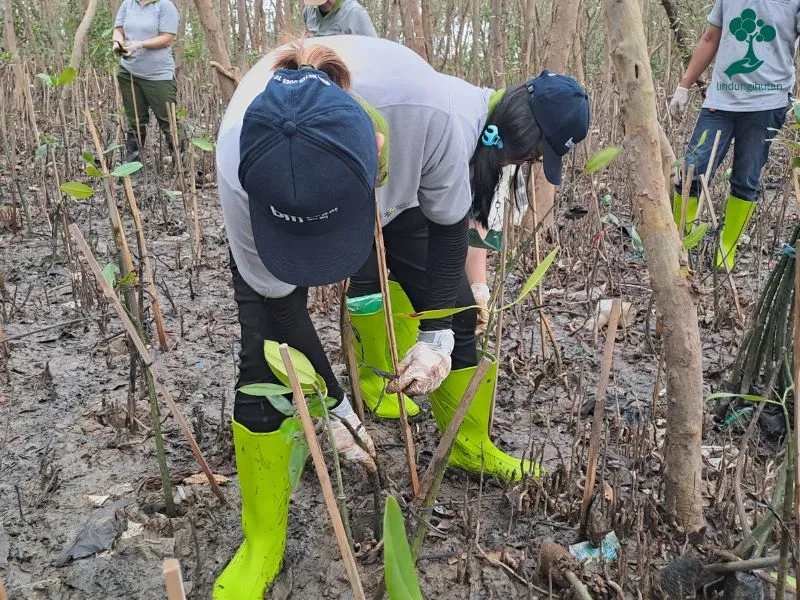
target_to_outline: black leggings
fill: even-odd
[[[285,343],[306,355],[316,370],[325,379],[329,396],[340,400],[345,396],[334,374],[307,310],[308,288],[296,288],[294,292],[283,298],[265,298],[250,287],[241,276],[231,255],[230,262],[241,330],[240,368],[236,388],[253,383],[269,382],[279,383],[267,364],[263,353],[263,341],[270,340]],[[428,292],[426,271],[428,242],[427,221],[418,208],[404,212],[383,229],[387,255],[387,262],[393,278],[403,287],[416,310],[425,305]],[[285,417],[265,399],[236,392],[233,418],[252,432],[275,432]],[[474,331],[476,324],[476,310],[470,310],[454,315],[451,326],[455,334],[455,347],[451,356],[453,369],[477,365]],[[356,297],[380,291],[374,250],[366,264],[351,279],[348,297]],[[466,275],[462,271],[456,306],[468,306],[475,303]]]

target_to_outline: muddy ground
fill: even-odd
[[[189,598],[208,598],[214,580],[240,543],[239,498],[229,429],[239,332],[229,273],[222,218],[213,186],[200,194],[204,256],[195,271],[181,202],[171,203],[159,190],[169,186],[169,175],[137,175],[136,186],[172,349],[157,360],[213,471],[233,478],[223,489],[229,504],[223,506],[204,485],[182,485],[183,478],[200,471],[174,420],[163,418],[168,460],[183,516],[170,520],[165,516],[147,403],[137,382],[138,433],[125,428],[130,361],[119,321],[90,285],[77,285],[95,299],[90,306],[75,297],[61,239],[55,257],[43,207],[42,188],[27,188],[35,228],[31,234],[0,228],[0,270],[5,276],[3,314],[9,355],[0,373],[0,570],[11,599],[164,599],[160,568],[164,556],[180,558]],[[626,597],[649,597],[653,572],[679,553],[682,540],[667,535],[657,510],[664,426],[663,379],[656,384],[660,343],[655,333],[645,266],[626,231],[608,224],[601,240],[592,240],[592,214],[578,221],[565,218],[573,205],[591,203],[591,195],[571,189],[560,204],[558,221],[562,253],[547,279],[544,299],[561,354],[561,363],[542,359],[539,322],[529,304],[509,315],[505,329],[494,438],[502,448],[517,455],[534,452],[550,472],[544,482],[503,486],[455,471],[447,472],[440,497],[436,531],[425,543],[418,570],[426,599],[543,598],[549,583],[537,575],[539,546],[550,540],[566,545],[581,541],[577,525],[583,459],[605,336],[591,328],[597,298],[619,296],[632,303],[631,322],[619,333],[607,400],[609,421],[600,462],[609,504],[597,518],[612,520],[624,548],[619,559],[605,568],[606,575],[624,587]],[[351,598],[313,469],[309,464],[291,504],[285,565],[270,598]],[[713,314],[713,285],[703,264],[701,317],[707,393],[718,386],[741,331],[732,318]],[[776,199],[760,218],[735,277],[745,310],[751,305],[776,256],[772,240],[783,189],[767,192]],[[369,593],[381,579],[381,555],[370,551],[374,510],[369,480],[356,469],[345,465],[344,473],[355,540],[360,543],[360,572]],[[368,426],[378,445],[389,492],[408,500],[409,481],[397,424],[370,419]],[[705,496],[711,541],[728,549],[739,532],[731,526],[730,490],[707,464]],[[111,261],[111,241],[100,196],[69,208],[103,265]],[[334,293],[316,291],[313,317],[343,380],[347,381],[339,351],[338,302]],[[412,422],[421,471],[429,461],[439,437],[426,400],[421,415]],[[730,432],[710,425],[706,444],[736,446]],[[632,224],[626,202],[614,198],[613,210],[625,226]],[[75,541],[98,544],[98,553],[79,559]],[[518,268],[510,278],[510,293],[515,294],[525,274]],[[730,292],[720,285],[720,305],[730,312]],[[597,598],[602,596],[596,576],[585,575]],[[775,464],[767,463],[759,479],[770,482]],[[126,215],[130,243],[134,242],[130,218]],[[798,211],[791,203],[786,221]],[[156,172],[152,156],[146,169]]]

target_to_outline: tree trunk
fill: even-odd
[[[235,78],[235,74],[220,26],[220,22],[211,0],[194,0],[197,13],[205,34],[206,41],[212,60],[212,64],[217,71],[218,80],[223,97],[226,103],[231,100],[238,82]],[[224,2],[228,0],[223,0],[222,10],[226,9]]]
[[[471,0],[472,31],[471,40],[471,81],[476,85],[480,85],[480,49],[481,27],[480,11],[481,5],[481,0]]]
[[[186,29],[186,23],[188,20],[188,7],[184,4],[182,0],[175,0],[174,3],[181,16],[176,37],[176,41],[172,46],[175,62],[175,76],[179,87],[179,91],[182,90],[183,72],[185,62],[184,57],[184,45],[186,37],[185,33]]]
[[[37,145],[39,141],[39,134],[27,74],[23,68],[19,53],[14,24],[14,13],[12,0],[4,0],[4,24],[5,50],[13,55],[12,66],[15,82],[14,94],[15,105],[23,114],[27,113],[33,139],[33,144]]]
[[[42,2],[41,6],[48,26],[47,31],[54,53],[56,60],[56,66],[60,68],[63,64],[64,56],[64,47],[60,33],[61,25],[57,16],[54,12],[52,2]],[[113,12],[112,17],[113,19],[117,13]]]
[[[489,37],[489,56],[490,78],[492,87],[499,89],[505,87],[505,56],[503,50],[503,41],[506,35],[503,29],[503,0],[491,0],[491,11]]]
[[[247,31],[248,13],[246,0],[237,0],[237,25],[238,29],[237,44],[237,50],[239,67],[242,74],[246,72],[248,67],[247,36]]]
[[[526,78],[530,76],[531,72],[532,49],[534,29],[534,0],[520,0],[520,9],[522,13],[521,65],[522,71],[522,75]]]
[[[421,6],[422,10],[421,15],[421,22],[427,59],[432,64],[434,64],[434,60],[433,27],[431,20],[432,7],[431,6],[431,0],[421,0]]]
[[[661,0],[661,3],[666,13],[677,49],[684,67],[688,64],[693,52],[693,45],[686,33],[680,18],[678,10],[671,0]],[[698,78],[697,83],[698,88],[703,92],[706,88],[707,84],[703,78]]]
[[[231,38],[230,0],[218,0],[219,11],[218,12],[221,28],[221,33],[224,47],[227,53],[230,49],[229,42]]]
[[[561,73],[566,73],[577,30],[578,11],[581,0],[563,0],[553,4],[551,28],[544,59],[544,66],[554,72]],[[535,180],[535,196],[537,204],[537,214],[543,222],[542,228],[546,233],[554,226],[555,220],[554,202],[555,198],[555,187],[546,178],[543,169],[538,169]]]
[[[262,54],[263,46],[263,41],[265,29],[265,17],[263,4],[263,0],[257,0],[254,4],[254,26],[252,30],[252,35],[251,42],[254,50],[259,56]]]
[[[700,453],[703,417],[701,348],[697,319],[698,294],[693,287],[686,254],[672,216],[666,190],[655,98],[649,55],[643,31],[639,0],[603,0],[610,52],[616,71],[626,135],[625,146],[628,159],[630,189],[634,190],[633,205],[648,264],[648,270],[656,307],[662,319],[666,364],[668,373],[667,396],[668,409],[664,472],[666,512],[690,535],[699,533],[704,527],[701,505]]]
[[[87,7],[83,17],[77,29],[75,34],[69,66],[77,70],[80,66],[83,49],[89,29],[94,18],[97,6],[97,0],[88,0]]]
[[[394,41],[398,41],[399,36],[398,27],[399,13],[400,11],[399,0],[385,0],[390,3],[389,14],[389,20],[387,34],[388,39]]]
[[[425,38],[422,26],[422,19],[419,8],[416,0],[398,0],[400,7],[401,16],[403,28],[405,45],[409,47],[420,55],[427,61],[428,57],[425,42]]]

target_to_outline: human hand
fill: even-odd
[[[438,388],[450,372],[451,366],[451,354],[454,344],[454,333],[450,330],[429,332],[420,332],[416,343],[408,352],[398,367],[398,377],[390,382],[387,388],[388,393],[402,393],[413,396],[424,395]]]
[[[489,317],[488,304],[491,297],[490,291],[486,283],[472,283],[471,288],[476,303],[480,308],[477,312],[477,321],[475,333],[478,337],[486,332]]]
[[[124,57],[129,57],[130,53],[125,47],[124,42],[117,40],[113,40],[112,45],[113,52],[118,55]]]
[[[124,48],[127,53],[127,56],[131,56],[143,48],[143,41],[129,41],[124,44]]]
[[[685,110],[689,99],[689,90],[679,85],[675,91],[669,105],[669,112],[675,117]]]
[[[350,405],[349,401],[346,396],[341,403],[330,412],[338,417],[331,420],[331,429],[333,434],[334,444],[339,454],[347,460],[361,465],[371,472],[376,472],[375,460],[376,452],[373,440]],[[361,446],[354,438],[350,428],[354,431],[360,440]]]

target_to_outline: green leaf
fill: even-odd
[[[543,259],[525,283],[516,299],[511,303],[499,310],[504,310],[513,306],[521,302],[541,281],[544,277],[547,271],[555,259],[560,248],[556,247]]]
[[[636,251],[642,254],[644,250],[642,241],[637,231],[635,226],[631,226],[629,231],[633,245]]]
[[[116,279],[119,276],[120,272],[118,265],[115,263],[109,263],[103,268],[102,272],[103,276],[110,286],[113,287]]]
[[[104,150],[104,154],[108,154],[122,147],[122,145],[117,143],[112,143]]]
[[[711,394],[705,398],[705,402],[721,398],[742,398],[742,399],[754,402],[761,402],[783,406],[781,403],[761,396],[723,392],[719,392]]]
[[[38,146],[35,152],[35,156],[36,158],[40,158],[44,156],[47,152],[48,147],[47,144],[40,144],[42,145]]]
[[[696,149],[702,147],[705,143],[707,139],[708,135],[708,129],[707,129],[702,132],[702,133],[695,148]]]
[[[193,145],[205,152],[213,152],[213,147],[211,143],[201,138],[195,138],[191,140]]]
[[[59,74],[57,81],[57,85],[65,86],[71,83],[76,77],[78,73],[77,69],[71,67],[67,67]]]
[[[392,496],[388,496],[386,502],[383,525],[384,535],[384,574],[389,600],[423,600],[416,573],[413,559],[406,535],[403,517],[396,499]]]
[[[692,230],[683,240],[683,246],[685,250],[690,250],[696,247],[702,240],[705,236],[709,226],[709,223],[701,223],[692,229]]]
[[[608,224],[612,224],[618,226],[620,225],[620,221],[618,217],[612,213],[607,213],[601,218],[601,222]]]
[[[182,196],[181,192],[173,190],[163,189],[163,191],[167,197],[174,201],[180,199]]]
[[[84,150],[81,155],[82,159],[88,164],[94,165],[95,164],[95,160],[93,155],[90,151],[86,150]]]
[[[303,437],[297,439],[291,449],[289,463],[289,470],[290,484],[292,492],[296,491],[299,486],[300,481],[305,464],[310,452],[307,440]]]
[[[618,146],[610,146],[597,152],[587,160],[584,170],[588,173],[594,173],[604,168],[614,161],[621,152],[621,148]]]
[[[292,392],[291,388],[282,385],[270,383],[255,383],[243,386],[237,390],[248,395],[254,396],[265,397],[280,395],[291,394]]]
[[[291,418],[284,419],[280,426],[279,430],[284,437],[287,443],[294,443],[303,430],[301,420],[295,417],[289,417]]]
[[[53,88],[53,78],[49,74],[45,73],[39,73],[35,76],[48,88]]]
[[[93,195],[95,190],[84,184],[79,182],[64,182],[59,187],[62,192],[78,200],[85,199]]]
[[[471,306],[443,309],[436,309],[425,311],[409,313],[393,313],[393,316],[405,319],[439,319],[444,318],[472,309],[481,308],[477,305],[469,305]]]
[[[309,414],[313,417],[323,417],[325,413],[323,410],[322,403],[318,395],[311,397],[308,403]],[[331,408],[339,401],[330,397],[325,397],[325,405],[327,409]]]
[[[302,390],[306,393],[312,392],[318,385],[317,374],[310,362],[304,354],[294,348],[288,347],[290,358],[293,364]],[[279,380],[285,385],[290,385],[288,376],[279,350],[280,344],[277,342],[268,340],[264,342],[264,352],[265,358],[270,368]]]
[[[795,117],[796,121],[800,121],[800,101],[794,100],[793,100],[792,104]]]
[[[85,171],[87,175],[98,178],[102,178],[103,176],[99,169],[95,166],[91,164],[87,164],[85,167]]]
[[[800,168],[800,157],[793,157],[791,161],[791,169]]]
[[[124,277],[118,280],[116,288],[121,288],[130,285],[134,283],[136,279],[136,271],[131,271]]]
[[[133,162],[123,163],[117,167],[112,171],[111,175],[115,177],[122,177],[129,176],[134,173],[140,170],[143,166],[142,162],[135,161]]]

